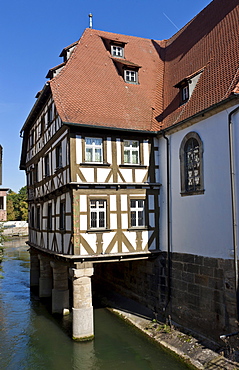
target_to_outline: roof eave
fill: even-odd
[[[124,128],[109,126],[94,125],[82,123],[66,122],[61,122],[65,125],[70,126],[77,126],[94,129],[110,130],[119,131],[130,132],[134,132],[146,134],[150,134],[154,135],[157,134],[157,131],[140,130],[138,129]]]
[[[187,122],[205,114],[205,113],[209,112],[214,109],[218,107],[220,107],[228,102],[234,100],[232,99],[237,99],[239,98],[239,94],[237,93],[232,93],[229,97],[219,102],[214,104],[211,106],[197,113],[196,114],[185,119],[172,125],[165,128],[163,128],[157,132],[160,136],[161,135],[166,132],[170,131],[175,128],[182,125]]]
[[[22,135],[23,131],[29,126],[36,117],[39,112],[42,108],[49,96],[50,89],[50,85],[48,81],[44,86],[38,98],[30,112],[20,132],[20,135]]]

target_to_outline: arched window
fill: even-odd
[[[204,193],[203,170],[203,145],[199,135],[195,132],[191,132],[186,135],[182,141],[180,148],[180,161],[181,183],[181,195],[189,195],[200,194]]]

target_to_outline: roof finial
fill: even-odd
[[[92,28],[92,20],[93,16],[91,12],[89,15],[89,28]]]

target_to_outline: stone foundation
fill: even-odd
[[[139,302],[149,308],[160,316],[170,314],[172,318],[176,323],[199,333],[219,342],[219,336],[224,333],[230,333],[238,330],[238,326],[236,322],[236,303],[234,283],[234,264],[233,260],[224,260],[186,254],[172,253],[171,276],[171,297],[169,305],[167,297],[168,292],[167,263],[167,254],[162,252],[157,259],[126,262],[95,264],[95,269],[94,282],[96,289],[111,289],[123,295]]]

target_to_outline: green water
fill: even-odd
[[[92,370],[146,370],[150,369],[161,370],[181,370],[189,368],[163,350],[159,346],[122,320],[105,309],[94,309],[95,331],[95,341],[84,343],[73,342],[67,332],[69,316],[66,321],[61,323],[51,315],[44,304],[36,297],[30,295],[29,284],[29,254],[23,240],[5,243],[5,258],[2,263],[0,285],[0,369],[19,370],[23,369],[32,370],[69,370],[73,369]]]

